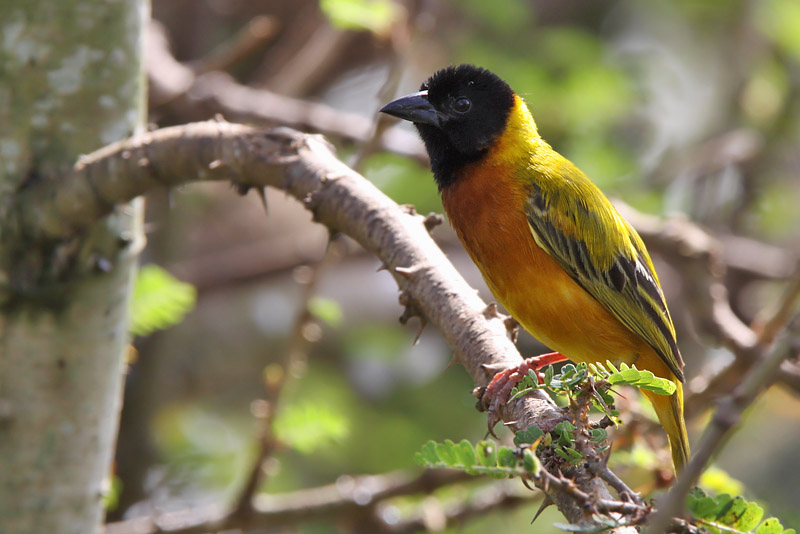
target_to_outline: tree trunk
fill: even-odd
[[[102,521],[104,483],[109,477],[119,414],[125,356],[128,344],[128,304],[137,255],[142,246],[141,202],[117,208],[113,214],[81,234],[58,242],[33,242],[25,238],[25,228],[0,228],[0,533],[88,533],[97,531]],[[135,133],[144,123],[143,30],[150,11],[147,0],[26,0],[8,3],[0,10],[0,212],[13,203],[15,191],[36,180],[56,180],[80,155]]]

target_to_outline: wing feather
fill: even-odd
[[[530,229],[537,244],[556,260],[569,275],[624,325],[648,343],[667,365],[679,380],[684,380],[682,359],[676,343],[674,327],[650,257],[639,235],[616,211],[609,201],[597,189],[598,196],[591,207],[582,202],[570,203],[565,200],[566,195],[550,190],[546,196],[536,185],[532,184],[526,211]]]

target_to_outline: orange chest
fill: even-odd
[[[501,166],[485,165],[468,167],[462,176],[442,192],[442,200],[450,221],[465,248],[480,270],[495,298],[532,334],[551,348],[576,361],[624,360],[631,363],[643,349],[643,343],[617,320],[595,299],[574,281],[553,258],[537,245],[527,221],[526,206],[529,196],[524,184],[516,180],[512,171]]]
[[[530,293],[540,287],[545,291],[553,278],[566,275],[559,265],[536,244],[527,221],[526,206],[529,196],[524,184],[516,180],[512,171],[499,165],[473,165],[466,168],[461,178],[442,192],[443,204],[452,225],[465,248],[481,271],[494,295],[513,313],[515,295]]]

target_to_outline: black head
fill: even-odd
[[[386,105],[381,111],[413,122],[417,128],[429,154],[434,174],[440,189],[452,183],[459,168],[467,163],[480,159],[503,131],[510,112],[514,104],[514,93],[504,81],[488,70],[470,65],[450,66],[437,72],[422,84],[420,92],[398,99]]]

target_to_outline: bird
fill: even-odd
[[[503,383],[493,392],[506,394],[529,369],[566,359],[588,363],[602,362],[625,363],[673,381],[678,388],[670,397],[643,390],[668,437],[674,469],[678,474],[688,461],[690,449],[683,413],[683,360],[677,344],[674,325],[650,255],[637,231],[621,216],[605,195],[580,169],[543,140],[527,104],[503,79],[485,68],[464,64],[440,69],[422,83],[419,91],[388,103],[379,111],[414,123],[429,156],[431,168],[448,220],[497,301],[533,336],[556,352],[527,360],[518,368],[496,374],[490,386]]]

